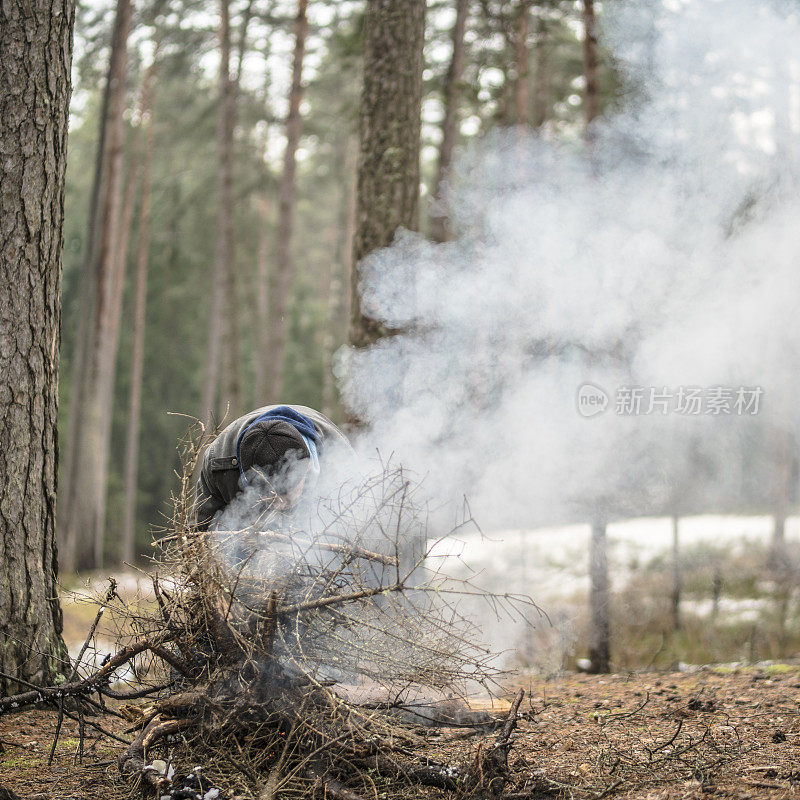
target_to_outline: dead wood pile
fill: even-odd
[[[452,582],[430,566],[426,515],[414,504],[413,485],[401,468],[383,467],[376,475],[290,518],[275,511],[269,497],[252,498],[247,524],[233,531],[195,532],[191,525],[191,479],[200,440],[184,449],[184,471],[171,528],[158,541],[159,554],[151,578],[154,602],[135,607],[119,599],[113,581],[72,673],[64,684],[0,699],[0,714],[41,702],[57,706],[59,713],[104,731],[98,713],[124,714],[131,722],[131,740],[118,760],[122,775],[157,797],[240,797],[317,796],[353,800],[369,796],[410,797],[421,791],[475,798],[500,798],[508,780],[507,760],[522,694],[518,695],[495,740],[463,764],[439,763],[414,750],[414,734],[404,720],[424,718],[434,705],[410,712],[424,697],[463,696],[476,684],[488,688],[497,675],[494,655],[484,647],[470,622],[458,612],[456,600],[477,591],[472,585]],[[118,651],[99,662],[85,659],[98,621],[107,607],[124,622]],[[524,599],[488,597],[498,613],[516,613]],[[175,769],[199,763],[216,775],[213,788],[200,773],[176,776]]]

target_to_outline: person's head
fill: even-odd
[[[266,487],[277,495],[279,503],[288,508],[297,501],[312,463],[312,456],[305,438],[292,424],[282,420],[267,419],[258,421],[245,430],[239,443],[239,459],[242,473],[248,481],[256,476],[266,483]]]

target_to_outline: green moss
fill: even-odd
[[[59,739],[58,749],[75,749],[79,746],[80,742],[79,738],[72,738],[68,737]]]
[[[770,674],[784,674],[797,672],[798,670],[797,666],[783,663],[778,663],[774,664],[766,665],[765,671]]]
[[[0,760],[0,766],[5,770],[11,768],[18,772],[23,772],[40,771],[42,767],[42,754],[38,752],[29,753],[22,751],[5,757]]]

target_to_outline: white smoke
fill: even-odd
[[[664,512],[683,504],[683,510],[725,510],[756,465],[751,445],[767,422],[783,431],[797,432],[793,381],[800,361],[800,325],[795,307],[800,291],[800,219],[798,141],[800,126],[800,20],[791,5],[751,0],[638,0],[606,6],[604,32],[628,87],[621,111],[597,122],[590,148],[537,135],[523,142],[517,132],[494,134],[462,157],[452,176],[450,201],[459,235],[455,242],[437,245],[403,232],[392,247],[374,254],[362,265],[362,297],[367,313],[408,333],[383,340],[369,350],[347,353],[344,395],[352,410],[371,424],[361,450],[391,453],[422,476],[430,498],[457,503],[466,494],[479,523],[488,528]],[[614,404],[619,387],[717,387],[762,387],[760,415],[616,414]],[[576,411],[576,394],[586,381],[603,388],[610,397],[607,411],[587,419]]]

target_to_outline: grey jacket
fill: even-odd
[[[279,406],[275,404],[257,409],[230,423],[208,446],[202,457],[196,490],[195,523],[198,530],[207,530],[215,514],[229,504],[241,490],[239,466],[236,455],[236,446],[240,433],[257,418],[267,412]],[[326,443],[342,443],[349,448],[349,442],[340,429],[319,411],[300,405],[288,406],[311,419],[322,440],[319,446],[320,457],[324,454]]]

